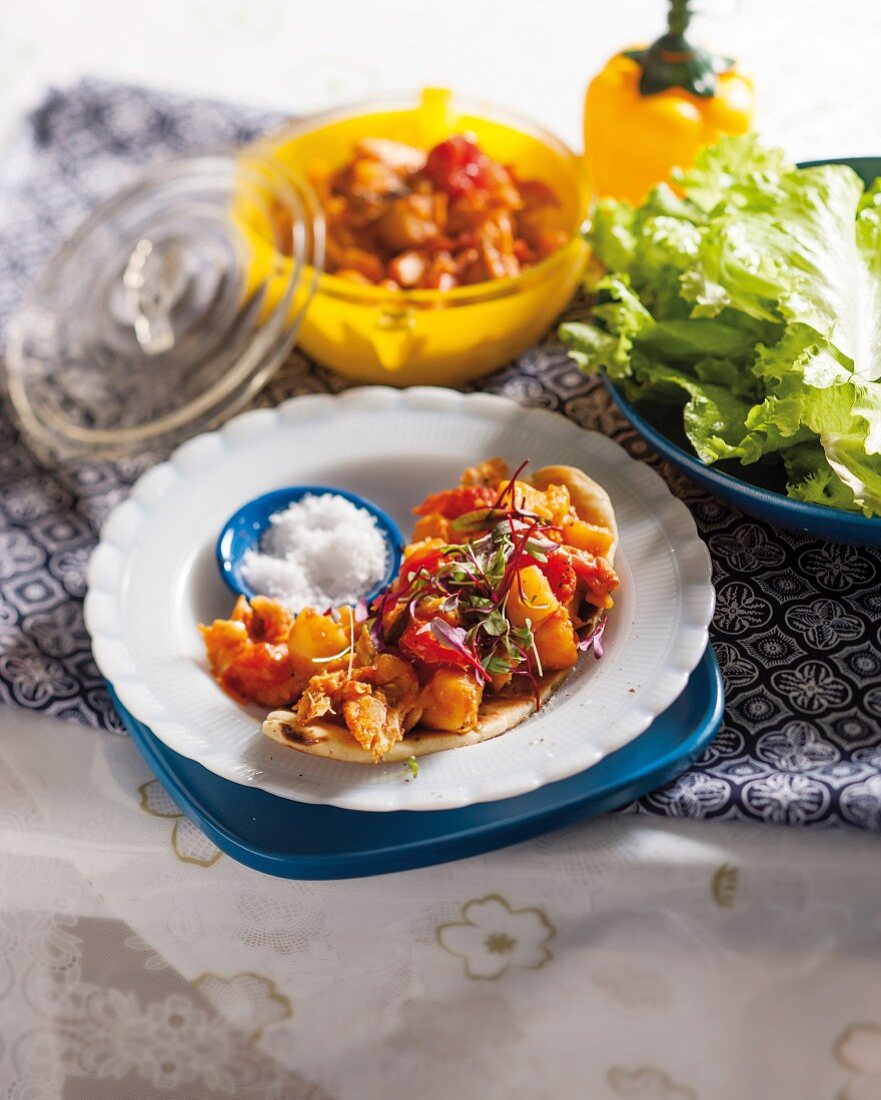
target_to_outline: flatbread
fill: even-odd
[[[581,470],[571,466],[558,465],[544,467],[535,473],[528,481],[538,490],[545,490],[552,484],[564,485],[568,489],[572,505],[580,518],[589,523],[609,529],[613,534],[613,540],[608,551],[604,557],[611,567],[614,563],[614,559],[618,543],[618,528],[611,500],[606,490]]]
[[[477,727],[460,733],[416,727],[383,756],[381,763],[404,762],[411,758],[484,742],[503,734],[519,724],[536,710],[535,698],[531,692],[510,696],[488,696],[481,705]],[[289,711],[279,710],[269,713],[262,726],[262,732],[274,741],[307,754],[357,764],[374,764],[373,754],[363,748],[344,724],[318,719],[304,725],[297,723],[295,715]],[[543,677],[539,683],[541,702],[545,702],[566,676],[566,670]]]
[[[511,695],[485,696],[481,704],[476,727],[462,733],[416,727],[382,757],[382,763],[404,762],[409,758],[485,742],[511,730],[536,711],[536,699],[531,689]],[[310,755],[359,764],[374,764],[374,758],[353,736],[344,723],[318,719],[304,725],[298,722],[294,713],[287,710],[276,710],[269,714],[262,724],[262,733],[282,745]],[[553,484],[564,484],[569,491],[572,504],[578,516],[586,522],[607,528],[613,532],[613,540],[604,558],[612,566],[618,542],[618,531],[612,504],[607,492],[584,472],[574,467],[559,465],[543,467],[527,480],[536,488],[542,490]],[[539,695],[543,704],[567,677],[569,669],[547,675],[539,680]],[[588,626],[596,626],[603,612],[598,610]]]

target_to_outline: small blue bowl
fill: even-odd
[[[241,572],[241,566],[245,551],[257,548],[272,516],[308,495],[334,494],[342,497],[368,512],[374,517],[387,545],[388,565],[383,579],[363,596],[368,602],[387,586],[399,571],[403,549],[401,532],[391,518],[373,502],[353,492],[320,485],[302,485],[271,491],[249,501],[237,510],[224,524],[216,544],[216,558],[223,580],[233,592],[249,599],[261,594],[254,591],[245,580]]]

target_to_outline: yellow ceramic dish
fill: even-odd
[[[369,136],[395,139],[427,148],[457,132],[472,132],[490,158],[514,165],[522,177],[538,178],[553,187],[561,202],[558,227],[571,234],[568,244],[515,279],[494,280],[446,291],[390,291],[379,287],[359,286],[325,273],[319,273],[314,298],[307,302],[313,279],[305,276],[294,305],[296,313],[306,307],[298,344],[315,359],[349,377],[364,383],[456,385],[492,370],[527,348],[543,335],[573,295],[584,266],[586,247],[578,231],[586,213],[587,197],[578,158],[563,142],[534,124],[491,108],[461,103],[442,90],[428,90],[418,101],[362,105],[309,118],[262,142],[256,151],[282,163],[301,182],[312,162],[343,163],[358,139]],[[248,218],[255,270],[287,263],[268,242],[265,230]]]

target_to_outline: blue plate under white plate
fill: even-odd
[[[300,879],[328,879],[375,875],[455,860],[522,841],[563,826],[614,810],[674,779],[704,752],[719,728],[724,705],[723,684],[712,649],[708,647],[681,694],[641,736],[581,773],[517,797],[426,814],[409,811],[374,813],[301,803],[223,779],[167,747],[113,698],[141,755],[179,808],[225,853],[251,868],[281,877]]]
[[[125,708],[170,748],[225,779],[297,801],[361,811],[444,811],[493,800],[513,798],[583,771],[639,736],[679,695],[706,648],[714,602],[709,555],[687,510],[650,468],[628,457],[616,443],[545,410],[524,408],[498,396],[425,388],[398,390],[364,386],[337,397],[310,395],[240,415],[215,432],[193,438],[142,477],[106,521],[89,566],[85,616],[96,662]],[[375,501],[404,530],[411,529],[413,503],[459,480],[462,468],[498,454],[514,468],[527,457],[535,470],[547,464],[567,463],[589,472],[610,493],[620,534],[615,566],[621,581],[605,635],[603,660],[586,655],[542,710],[501,737],[456,751],[424,756],[418,783],[407,783],[401,764],[362,765],[308,755],[277,744],[259,732],[266,708],[242,706],[225,693],[211,677],[197,624],[228,616],[232,600],[216,569],[214,547],[218,531],[235,507],[275,489],[298,484],[333,485]]]
[[[703,464],[692,449],[683,431],[681,410],[652,404],[651,408],[632,405],[603,372],[602,377],[607,389],[621,412],[636,430],[673,466],[710,492],[745,512],[783,529],[827,540],[862,546],[881,546],[881,518],[872,518],[830,507],[791,499],[785,495],[785,479],[778,469],[757,465],[744,467],[734,462],[719,463],[711,467]],[[853,168],[867,186],[881,175],[881,157],[849,157],[799,163],[801,167],[812,167],[824,164],[841,164]]]

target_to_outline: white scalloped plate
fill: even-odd
[[[97,663],[125,707],[169,747],[227,779],[299,801],[373,811],[446,809],[515,796],[582,771],[637,737],[679,695],[706,648],[714,600],[709,557],[687,509],[650,468],[629,458],[617,444],[545,410],[527,409],[501,397],[426,388],[402,390],[366,386],[338,397],[307,396],[233,418],[222,430],[193,438],[136,483],[128,500],[111,512],[90,563],[85,613]],[[606,653],[600,662],[586,654],[547,706],[521,726],[488,743],[421,758],[417,780],[402,765],[358,766],[311,757],[278,745],[260,734],[261,709],[240,707],[222,692],[208,673],[197,623],[228,615],[232,601],[214,562],[214,541],[224,520],[245,501],[265,491],[299,483],[324,483],[362,493],[384,508],[408,535],[412,524],[411,507],[428,493],[455,483],[464,466],[499,453],[514,466],[527,457],[533,470],[552,462],[579,466],[604,485],[611,495],[621,532],[616,566],[622,579],[605,637]]]

